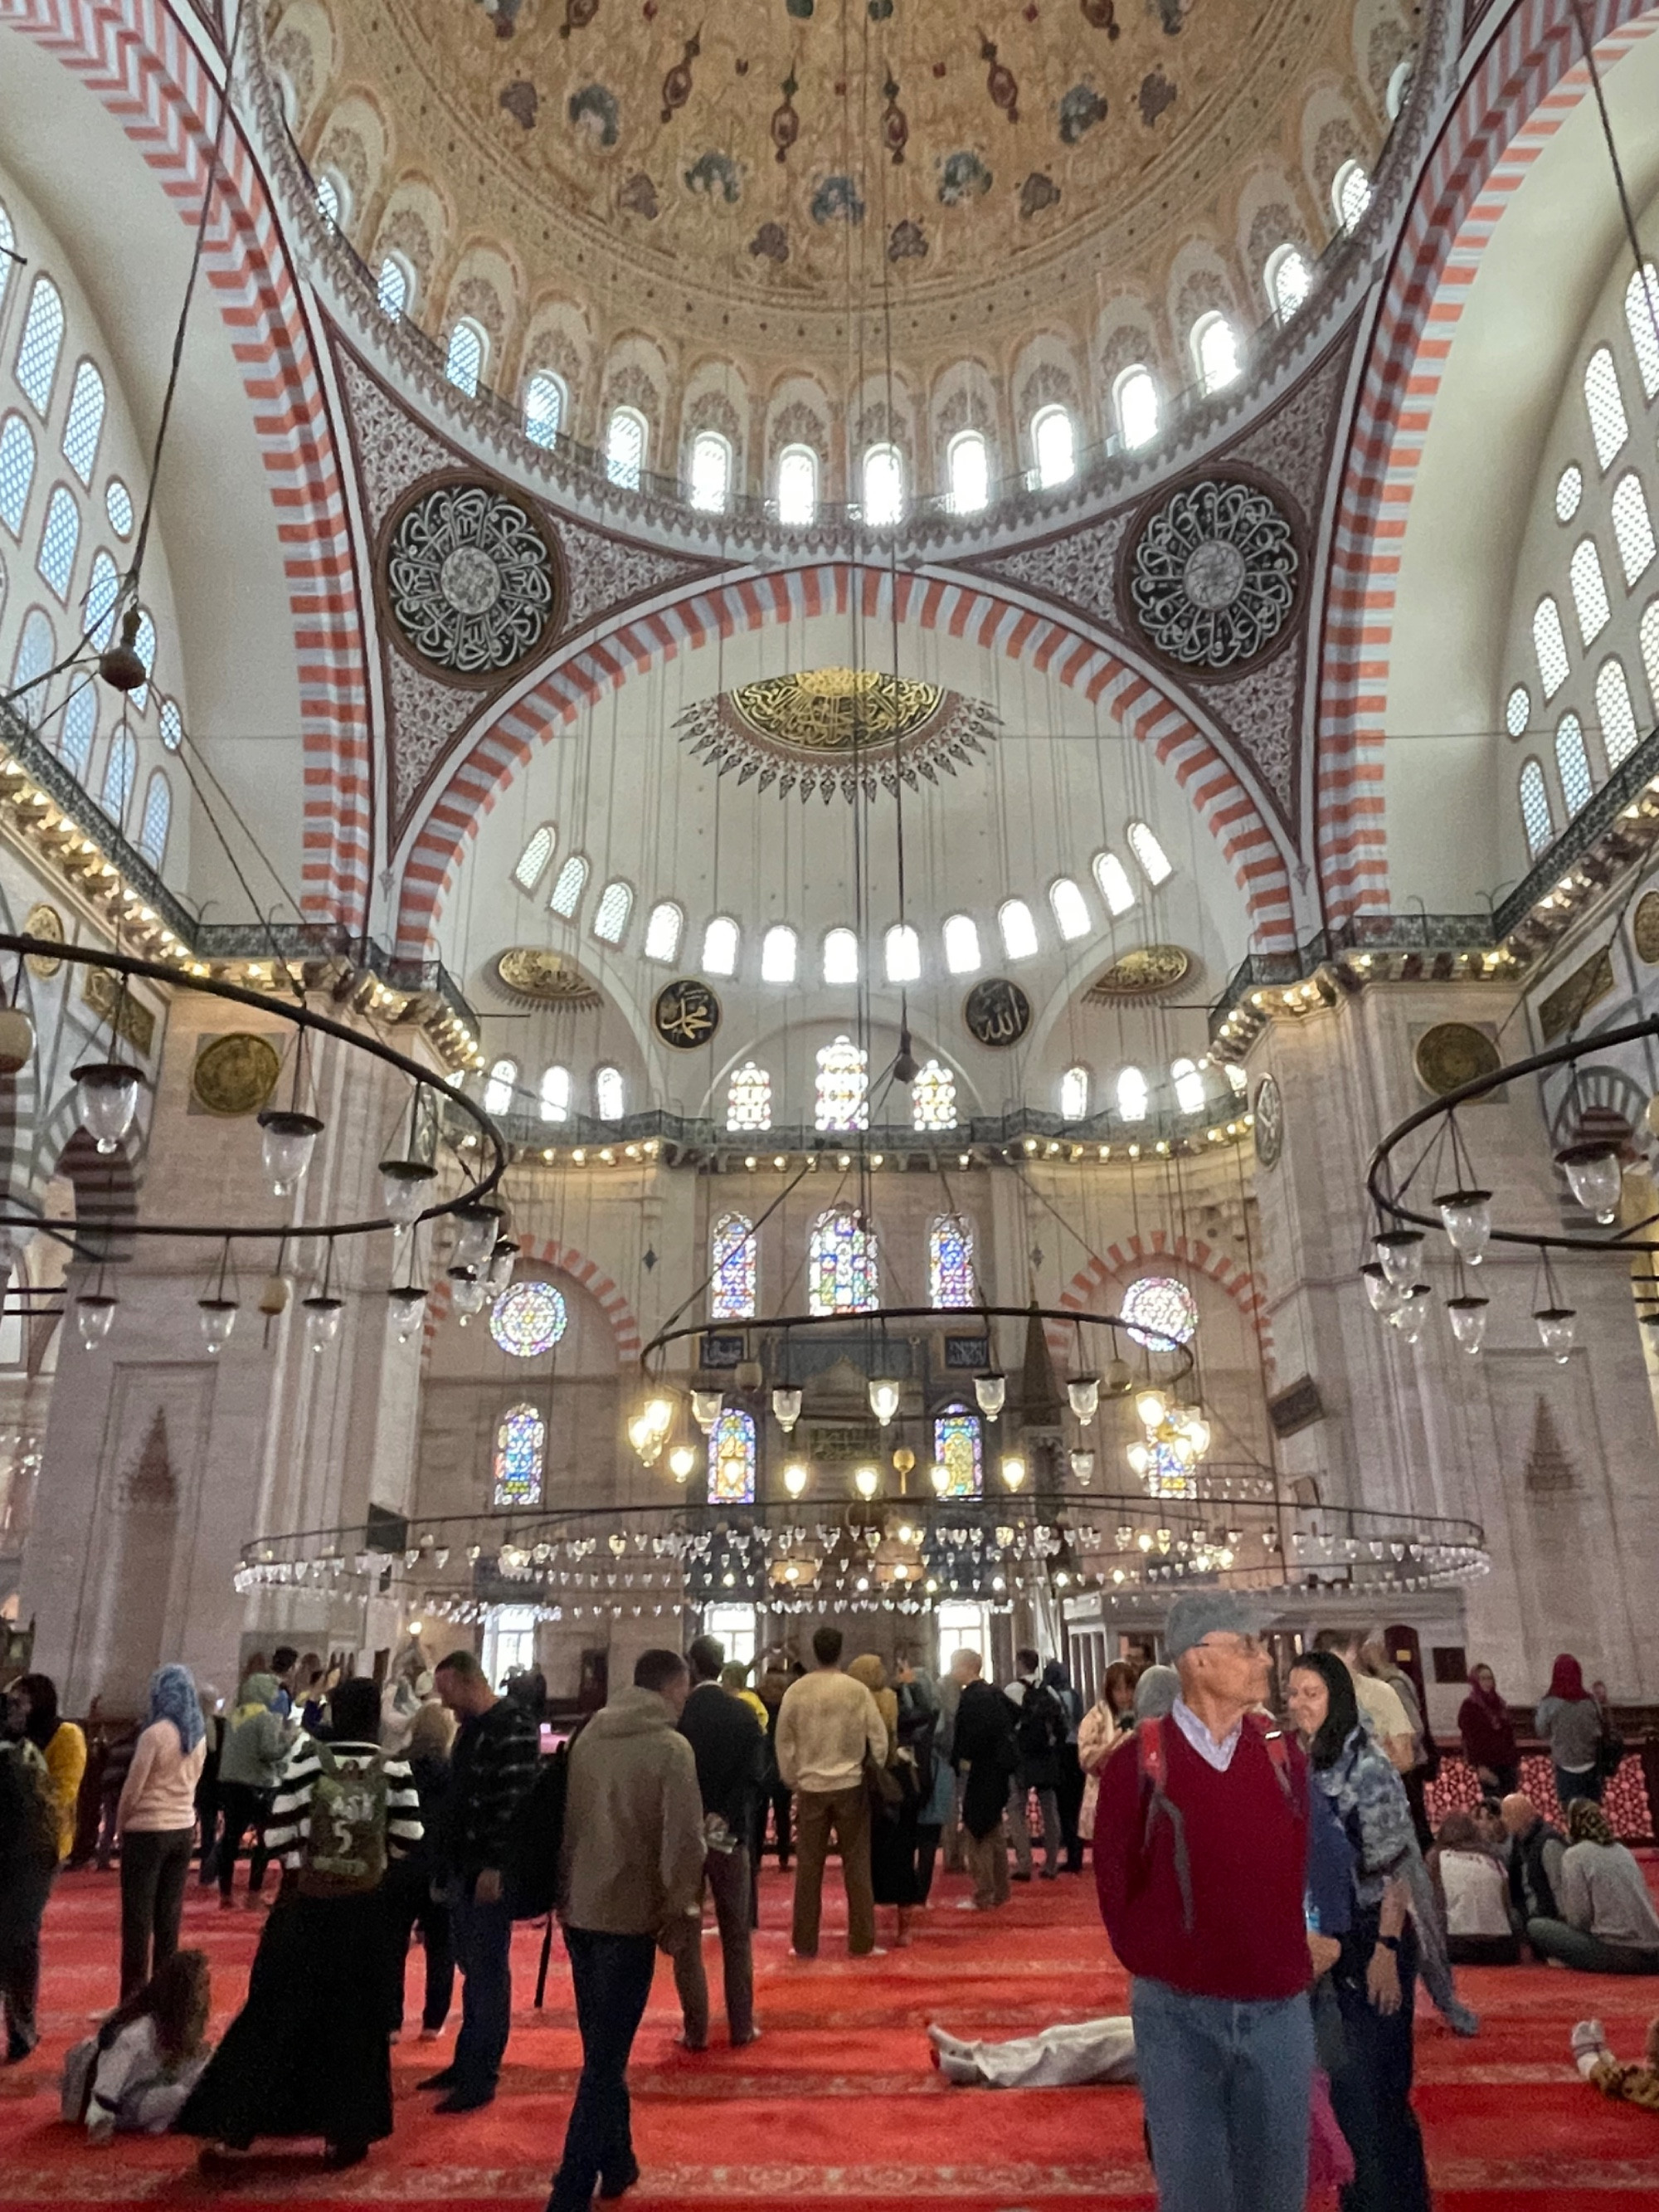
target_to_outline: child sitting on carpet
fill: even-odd
[[[1659,2015],[1648,2026],[1644,2045],[1644,2063],[1626,2065],[1619,2063],[1607,2047],[1602,2022],[1594,2019],[1579,2021],[1571,2033],[1571,2047],[1578,2073],[1610,2099],[1633,2102],[1650,2111],[1659,2112]]]
[[[74,2046],[65,2058],[61,2116],[73,2124],[84,2118],[90,2141],[106,2143],[118,2132],[164,2133],[179,2112],[210,2056],[205,2036],[210,2009],[210,1983],[207,1956],[199,1950],[183,1950],[167,1960],[146,1985],[108,2018],[96,2035]]]

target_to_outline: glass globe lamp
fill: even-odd
[[[223,1297],[204,1297],[198,1301],[203,1335],[209,1353],[216,1357],[223,1350],[232,1334],[240,1309],[238,1301]]]
[[[805,1462],[797,1459],[787,1462],[782,1470],[782,1478],[785,1488],[792,1498],[798,1498],[805,1494],[810,1482],[810,1469]]]
[[[315,1115],[284,1109],[265,1109],[257,1117],[262,1131],[262,1160],[264,1172],[276,1197],[290,1196],[308,1170],[315,1146],[325,1124]]]
[[[976,1401],[981,1412],[988,1419],[994,1420],[999,1417],[1006,1403],[1006,1379],[1000,1374],[990,1374],[975,1378],[974,1385]]]
[[[951,1474],[947,1464],[937,1461],[930,1464],[928,1474],[930,1484],[937,1495],[943,1497],[948,1489]]]
[[[799,1418],[802,1407],[803,1393],[799,1389],[790,1386],[780,1386],[773,1389],[771,1399],[772,1409],[780,1427],[787,1436],[792,1433]]]
[[[389,1304],[398,1342],[408,1342],[422,1319],[426,1299],[425,1291],[418,1285],[407,1285],[393,1288],[388,1294]]]
[[[710,1433],[722,1410],[723,1393],[719,1390],[693,1389],[690,1395],[694,1418],[706,1436]]]
[[[1091,1423],[1098,1407],[1100,1387],[1098,1378],[1091,1376],[1072,1378],[1067,1384],[1067,1395],[1072,1411],[1081,1425],[1086,1425]]]
[[[88,1292],[79,1296],[76,1302],[76,1327],[83,1346],[88,1352],[98,1348],[108,1337],[115,1316],[118,1301],[112,1293]]]
[[[1152,1464],[1152,1455],[1150,1447],[1143,1442],[1136,1442],[1127,1448],[1127,1457],[1131,1471],[1139,1478],[1144,1480],[1151,1471]]]
[[[141,1072],[130,1065],[113,1061],[84,1064],[72,1071],[76,1087],[76,1109],[80,1123],[93,1139],[98,1153],[106,1156],[114,1152],[132,1126],[136,1115],[142,1076]]]
[[[1420,1340],[1426,1324],[1431,1292],[1426,1285],[1413,1285],[1404,1296],[1398,1309],[1389,1318],[1390,1323],[1407,1342],[1414,1345]]]
[[[415,1160],[386,1159],[380,1164],[382,1207],[399,1236],[413,1224],[423,1212],[431,1187],[436,1182],[436,1170],[429,1164]]]
[[[889,1379],[872,1380],[868,1386],[868,1399],[872,1412],[881,1425],[887,1425],[893,1420],[898,1412],[902,1396],[902,1386],[898,1382]]]
[[[1462,1349],[1473,1357],[1480,1352],[1484,1344],[1489,1316],[1489,1302],[1486,1297],[1465,1296],[1447,1300],[1447,1312],[1454,1338]]]
[[[694,1447],[682,1443],[669,1452],[669,1467],[677,1482],[682,1485],[686,1483],[696,1465],[696,1454]]]
[[[1419,1231],[1399,1229],[1380,1232],[1374,1240],[1376,1256],[1391,1284],[1401,1292],[1408,1292],[1415,1283],[1424,1237]]]
[[[1435,1200],[1448,1237],[1458,1255],[1471,1266],[1480,1264],[1492,1234],[1491,1190],[1471,1188],[1439,1194]]]
[[[1138,1393],[1134,1401],[1136,1415],[1147,1430],[1156,1430],[1164,1419],[1167,1402],[1164,1392],[1149,1387]]]
[[[1003,1457],[1000,1469],[1001,1478],[1006,1487],[1011,1492],[1016,1492],[1023,1486],[1027,1474],[1026,1463],[1022,1456],[1012,1455]]]
[[[477,1203],[459,1207],[453,1216],[456,1225],[456,1240],[451,1266],[459,1268],[477,1269],[486,1266],[493,1256],[502,1218],[501,1210],[496,1207]]]
[[[1390,1318],[1398,1310],[1402,1294],[1391,1281],[1379,1261],[1372,1261],[1363,1267],[1360,1271],[1365,1285],[1368,1299],[1372,1310],[1385,1319]]]
[[[314,1353],[320,1354],[337,1339],[344,1301],[336,1296],[315,1294],[301,1301],[306,1315],[307,1343]]]
[[[1588,1142],[1563,1149],[1555,1155],[1557,1162],[1564,1170],[1575,1200],[1602,1225],[1611,1225],[1616,1218],[1622,1190],[1623,1169],[1617,1150],[1609,1145]]]
[[[1557,1306],[1537,1310],[1533,1316],[1542,1347],[1558,1364],[1565,1364],[1574,1346],[1576,1334],[1576,1310]]]
[[[1091,1482],[1096,1463],[1096,1454],[1091,1450],[1079,1448],[1072,1449],[1069,1455],[1071,1470],[1074,1479],[1082,1486],[1086,1486]]]
[[[874,1465],[864,1464],[856,1468],[854,1478],[854,1486],[860,1497],[867,1502],[874,1498],[879,1487],[880,1479],[879,1471]]]

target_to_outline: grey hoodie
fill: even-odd
[[[260,1790],[275,1790],[289,1749],[298,1733],[297,1726],[288,1723],[270,1707],[279,1688],[274,1675],[256,1673],[243,1684],[240,1700],[227,1729],[220,1758],[219,1779],[222,1784],[240,1784]]]
[[[571,1747],[560,1888],[561,1912],[568,1925],[618,1935],[658,1936],[698,1906],[705,1854],[702,1804],[694,1754],[662,1698],[653,1691],[629,1687],[620,1692],[584,1729]]]

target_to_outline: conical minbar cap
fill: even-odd
[[[1031,1426],[1058,1426],[1061,1424],[1063,1403],[1041,1314],[1034,1302],[1029,1313],[1020,1383],[1020,1408],[1023,1423]]]

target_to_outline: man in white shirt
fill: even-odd
[[[1359,1710],[1370,1722],[1377,1742],[1400,1773],[1407,1773],[1419,1763],[1419,1751],[1416,1731],[1397,1693],[1389,1684],[1367,1673],[1359,1656],[1367,1638],[1364,1632],[1328,1628],[1317,1633],[1315,1648],[1341,1658],[1352,1675]]]
[[[795,1794],[796,1870],[791,1946],[798,1958],[815,1957],[818,1947],[823,1878],[831,1834],[840,1852],[848,1908],[848,1951],[854,1956],[871,1955],[875,1950],[874,1905],[871,1869],[869,1804],[864,1771],[866,1754],[882,1765],[888,1753],[886,1726],[869,1690],[839,1668],[844,1638],[838,1629],[821,1626],[811,1639],[817,1669],[791,1684],[780,1705],[775,1746],[781,1778]]]

